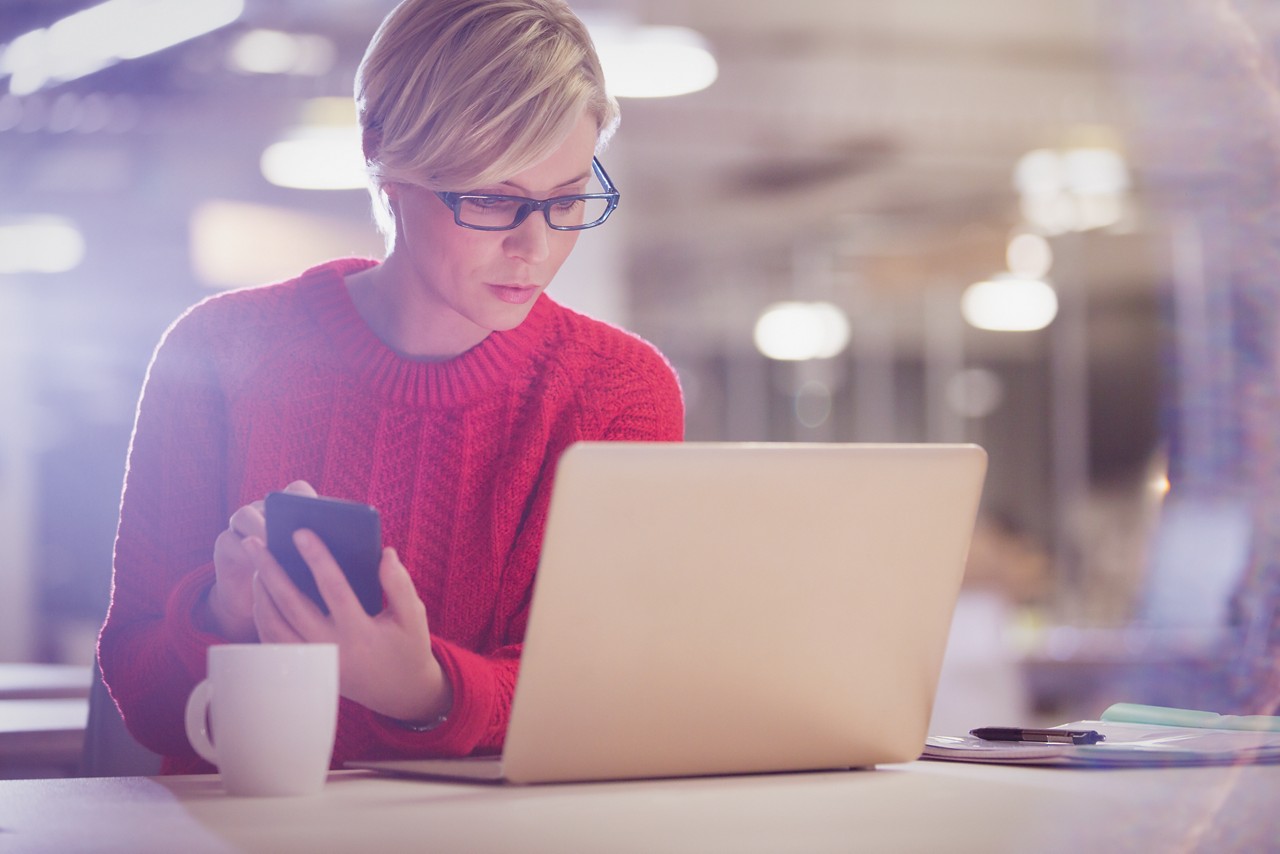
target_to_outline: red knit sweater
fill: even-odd
[[[111,604],[98,652],[105,678],[133,736],[165,757],[165,771],[209,770],[186,741],[182,714],[187,695],[206,672],[206,648],[223,640],[199,619],[213,579],[212,543],[235,509],[297,479],[307,479],[320,493],[374,504],[382,513],[384,543],[397,548],[426,606],[435,652],[453,686],[454,702],[447,724],[419,734],[344,698],[341,704],[334,766],[350,758],[465,754],[499,750],[504,739],[556,460],[574,440],[681,440],[683,427],[682,397],[672,368],[652,346],[629,333],[572,312],[542,295],[519,328],[493,333],[477,347],[445,363],[405,359],[386,347],[360,319],[342,277],[374,262],[348,259],[313,268],[294,281],[214,296],[185,313],[165,335],[149,369],[130,448],[116,547]]]

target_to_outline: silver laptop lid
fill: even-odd
[[[503,762],[506,778],[514,782],[635,778],[847,767],[915,759],[923,746],[950,622],[985,477],[986,453],[973,445],[873,445],[581,443],[567,450],[559,465]]]

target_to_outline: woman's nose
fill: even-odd
[[[530,263],[539,263],[549,256],[549,240],[551,230],[541,210],[530,213],[522,223],[507,233],[505,247],[508,254]]]

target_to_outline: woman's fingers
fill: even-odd
[[[309,569],[330,612],[326,617],[293,583],[258,537],[242,541],[256,569],[254,580],[254,617],[261,640],[272,642],[338,642],[341,652],[341,693],[382,714],[406,720],[427,720],[447,710],[452,702],[452,690],[439,663],[434,659],[425,607],[406,568],[393,548],[383,548],[378,572],[387,600],[387,608],[373,619],[365,611],[341,569],[321,539],[311,530],[302,529],[294,533],[294,543]]]
[[[399,559],[395,549],[388,547],[383,549],[382,558],[379,568],[379,576],[387,602],[387,614],[400,625],[409,626],[418,621],[425,622],[425,607],[407,570]]]
[[[253,614],[259,637],[262,642],[273,643],[297,643],[306,641],[293,627],[281,612],[260,576],[255,574],[254,583],[254,594]]]
[[[241,538],[256,537],[265,540],[266,536],[266,529],[265,516],[262,508],[250,504],[238,508],[231,516],[229,522],[229,529]]]
[[[250,542],[266,543],[267,535],[264,500],[259,499],[236,509],[228,519],[227,528],[216,537],[213,550],[216,580],[209,597],[209,605],[215,622],[226,636],[232,639],[248,640],[256,633],[262,637],[255,625],[258,619],[255,602],[259,595],[254,579],[265,556],[269,559],[264,545],[259,554],[253,551]],[[290,598],[282,584],[276,590],[273,602],[275,613],[285,620],[309,620],[294,600],[308,601],[300,594]],[[294,494],[316,496],[316,491],[307,481],[297,479],[284,488]],[[297,593],[285,577],[289,593]],[[261,595],[268,595],[265,587]]]
[[[293,538],[299,552],[310,569],[319,591],[339,629],[365,619],[367,615],[338,564],[321,539],[312,530],[300,529],[294,532]]]
[[[274,609],[272,613],[277,614],[301,639],[309,641],[331,640],[332,633],[328,620],[308,597],[300,591],[276,561],[262,541],[251,537],[245,541],[245,546],[253,560],[256,571],[255,580],[255,610],[263,596],[269,599]]]
[[[312,497],[318,497],[318,493],[311,485],[308,481],[300,479],[292,482],[285,487],[283,491],[288,493]]]

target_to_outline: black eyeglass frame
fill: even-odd
[[[593,156],[592,171],[606,192],[601,193],[567,195],[540,200],[510,195],[435,191],[436,196],[453,211],[455,224],[465,228],[483,231],[503,231],[517,229],[534,211],[541,211],[549,228],[558,231],[573,231],[589,229],[603,224],[618,206],[620,194],[597,158]],[[468,199],[480,199],[516,202],[520,204],[512,224],[501,226],[481,226],[463,222],[461,216],[461,203]],[[602,215],[590,223],[565,226],[552,224],[550,216],[551,206],[569,201],[603,199],[607,201],[607,207]]]

